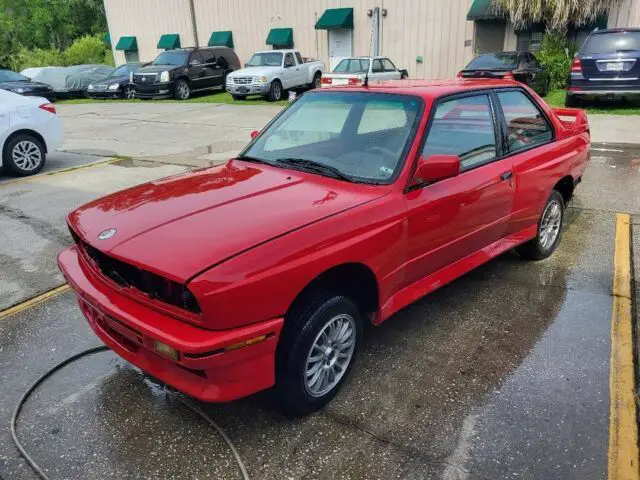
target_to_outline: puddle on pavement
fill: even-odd
[[[635,145],[623,144],[593,143],[591,153],[591,162],[599,164],[603,164],[612,168],[627,168],[636,173],[640,173],[640,146]]]

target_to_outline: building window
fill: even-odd
[[[135,63],[139,62],[139,52],[137,51],[124,51],[124,54],[126,63]]]

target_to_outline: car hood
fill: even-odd
[[[0,88],[7,89],[23,88],[30,90],[36,89],[37,90],[50,90],[51,87],[43,83],[31,81],[7,81],[3,82],[0,82]]]
[[[134,74],[156,74],[160,73],[164,71],[171,71],[182,67],[174,65],[152,65],[140,68],[135,71]]]
[[[242,69],[234,71],[227,76],[231,77],[254,76],[264,75],[268,76],[282,70],[282,67],[277,67],[262,66],[258,67],[246,67]]]
[[[222,166],[190,172],[145,184],[93,201],[71,213],[68,220],[74,231],[89,244],[102,251],[144,269],[183,283],[205,270],[255,246],[310,224],[383,196],[387,188],[351,183],[291,170],[234,160]],[[101,240],[97,236],[111,228],[117,232],[109,238]]]

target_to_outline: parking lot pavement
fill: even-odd
[[[367,334],[355,368],[338,396],[325,410],[302,419],[288,419],[279,412],[271,391],[228,404],[203,406],[233,440],[253,479],[345,478],[476,479],[517,478],[597,479],[606,477],[609,424],[609,382],[615,211],[640,216],[638,152],[628,147],[594,147],[592,161],[567,216],[561,245],[551,258],[540,262],[523,262],[514,253],[507,253],[402,311]],[[217,433],[154,382],[108,351],[80,360],[47,380],[27,403],[17,429],[24,445],[52,478],[240,478],[232,457]],[[7,425],[16,401],[32,381],[58,361],[89,346],[99,344],[79,312],[72,293],[68,292],[0,320],[0,425]],[[123,183],[155,175],[167,165],[129,168],[113,164],[35,179],[55,201],[74,203],[97,193],[90,186],[114,177]],[[0,429],[0,478],[31,479],[32,475],[10,441],[7,427]],[[24,216],[59,224],[58,213],[38,217],[35,207]],[[634,225],[636,253],[640,235]]]
[[[221,163],[239,152],[249,142],[251,131],[263,128],[282,107],[215,104],[160,104],[152,102],[136,103],[98,103],[76,105],[59,105],[58,112],[63,120],[65,139],[62,149],[70,152],[108,156],[116,155],[197,166]]]

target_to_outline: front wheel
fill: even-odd
[[[565,107],[574,108],[576,108],[582,106],[582,104],[581,100],[572,95],[568,94],[567,93],[565,100]]]
[[[356,357],[362,334],[362,316],[357,306],[346,297],[323,292],[316,292],[308,297],[287,316],[278,349],[277,359],[276,388],[282,403],[287,412],[298,415],[306,414],[319,409],[330,401],[337,393],[351,369]]]
[[[135,99],[136,94],[135,93],[135,89],[134,87],[129,85],[124,88],[124,98],[130,100]]]
[[[271,84],[267,99],[268,98],[269,101],[277,101],[281,100],[283,91],[282,86],[282,85],[278,80],[274,80]]]
[[[182,79],[176,83],[175,88],[174,95],[176,99],[181,100],[186,100],[190,97],[191,93],[190,87],[187,81]]]
[[[560,241],[564,216],[565,206],[563,196],[555,189],[547,200],[538,224],[538,228],[536,237],[523,245],[517,247],[517,251],[522,258],[529,260],[540,260],[549,257],[556,249]]]

